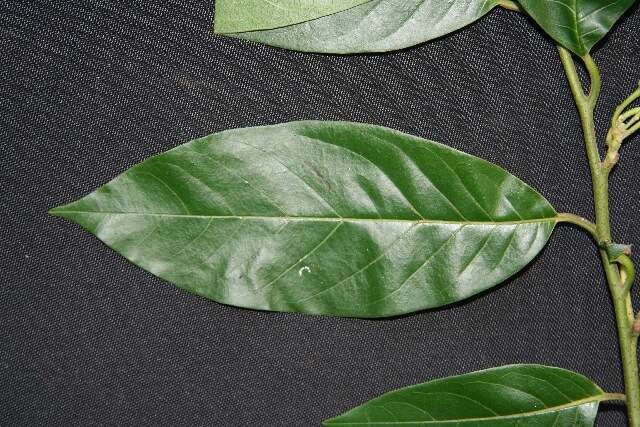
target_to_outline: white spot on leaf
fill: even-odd
[[[307,266],[303,266],[298,272],[299,276],[302,276],[305,271],[309,273],[311,272],[311,269]]]

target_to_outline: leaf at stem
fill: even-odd
[[[347,8],[340,12],[326,15],[285,26],[279,25],[274,21],[270,29],[263,29],[268,25],[255,26],[252,31],[246,31],[247,25],[228,26],[217,26],[216,32],[270,45],[299,51],[346,54],[350,53],[390,51],[410,47],[445,35],[475,22],[497,5],[497,0],[457,0],[453,1],[431,0],[371,0],[357,6]],[[238,12],[228,7],[216,11],[218,21],[226,22],[230,19],[226,16]],[[261,10],[257,8],[251,13],[260,14]]]
[[[607,397],[598,386],[584,376],[562,369],[537,365],[512,365],[433,381],[393,391],[376,398],[337,417],[324,422],[325,426],[354,427],[358,426],[379,427],[395,426],[412,427],[446,427],[461,426],[523,427],[556,426],[589,427],[594,425],[598,404]]]
[[[524,267],[544,246],[556,223],[556,211],[536,191],[498,166],[442,145],[380,127],[353,123],[308,121],[265,127],[231,130],[190,142],[135,166],[86,197],[50,212],[78,223],[135,264],[183,288],[219,302],[257,309],[359,317],[386,317],[456,302],[496,285]]]
[[[520,5],[526,10],[543,29],[547,33],[556,41],[566,48],[579,55],[583,56],[590,52],[593,46],[609,32],[615,23],[636,0],[519,0]]]

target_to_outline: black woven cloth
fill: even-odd
[[[213,0],[71,1],[0,1],[0,126],[2,141],[0,176],[0,426],[79,425],[310,426],[391,389],[449,375],[520,362],[554,365],[584,373],[608,391],[621,391],[622,383],[613,313],[594,245],[586,235],[568,225],[559,227],[544,252],[518,276],[490,292],[451,307],[388,320],[362,320],[257,312],[222,305],[188,294],[134,266],[75,225],[46,215],[46,209],[83,196],[139,161],[200,136],[226,129],[306,119],[348,120],[382,125],[438,141],[497,163],[537,188],[557,209],[593,217],[589,179],[577,115],[553,44],[524,16],[497,9],[475,25],[440,40],[400,52],[381,55],[332,56],[296,53],[212,35]],[[594,53],[603,73],[604,87],[596,121],[601,138],[605,134],[610,113],[640,79],[640,12],[636,6]],[[612,209],[614,234],[625,242],[640,243],[640,137],[625,145],[621,163],[612,178]],[[611,427],[625,425],[623,406],[604,403],[597,425]]]

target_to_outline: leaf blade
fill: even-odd
[[[599,387],[583,376],[566,370],[538,365],[511,365],[432,381],[392,391],[365,403],[343,414],[324,422],[324,426],[364,426],[379,427],[395,425],[412,426],[450,426],[454,425],[493,426],[503,427],[512,426],[568,425],[584,427],[593,426],[599,402],[607,398]]]
[[[368,52],[383,52],[407,48],[445,35],[460,29],[478,20],[498,4],[496,0],[469,0],[450,2],[443,2],[439,0],[372,0],[341,12],[283,27],[257,31],[244,32],[236,31],[231,32],[223,31],[218,32],[252,41],[283,48],[307,52],[346,54]]]
[[[296,24],[343,11],[365,3],[372,0],[332,0],[320,2],[313,0],[216,0],[215,31],[221,33],[232,33],[271,29]]]
[[[578,55],[583,56],[590,52],[594,45],[602,39],[611,29],[615,23],[633,4],[636,0],[519,0],[520,4],[525,10],[543,29],[549,35],[560,44]]]
[[[497,166],[441,145],[376,126],[335,122],[298,122],[283,125],[228,131],[189,143],[136,165],[97,191],[51,213],[77,222],[135,264],[183,288],[219,302],[257,309],[361,317],[386,317],[455,302],[496,285],[522,268],[543,248],[555,225],[555,211],[541,195]]]

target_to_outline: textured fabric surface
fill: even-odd
[[[4,1],[0,3],[0,126],[2,133],[0,291],[0,425],[141,425],[310,426],[393,388],[454,374],[519,362],[554,365],[586,374],[607,390],[620,391],[622,384],[612,309],[595,250],[588,237],[571,226],[559,226],[544,252],[518,276],[491,292],[450,307],[389,320],[372,321],[258,312],[225,306],[192,296],[132,265],[75,225],[46,215],[46,210],[84,195],[141,160],[194,138],[225,129],[304,119],[349,120],[383,125],[441,142],[499,164],[540,190],[558,209],[592,217],[591,196],[578,119],[555,49],[528,18],[498,9],[473,26],[435,42],[392,54],[339,56],[301,54],[213,36],[210,30],[214,9],[212,0],[84,1]],[[640,13],[637,6],[594,53],[604,76],[604,94],[598,110],[598,131],[604,136],[609,114],[640,78]],[[615,235],[640,243],[639,137],[624,148],[621,165],[612,177],[612,210]],[[606,403],[598,419],[598,426],[624,426],[623,406]]]

